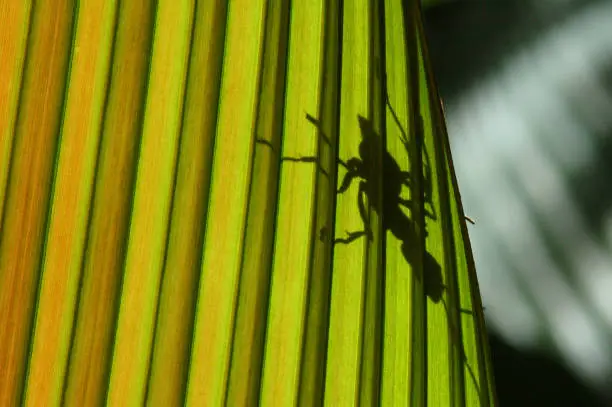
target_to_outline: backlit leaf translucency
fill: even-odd
[[[419,3],[415,0],[333,0],[89,1],[51,0],[47,2],[10,2],[1,6],[0,53],[2,57],[0,97],[0,405],[26,405],[293,406],[495,406],[496,402],[480,295],[441,105],[429,59]]]

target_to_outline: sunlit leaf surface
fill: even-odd
[[[133,405],[280,406],[303,405],[350,406],[495,406],[494,388],[480,298],[440,103],[430,69],[419,7],[415,1],[346,1],[182,0],[72,1],[2,4],[5,22],[0,30],[3,81],[0,87],[0,325],[0,405]]]

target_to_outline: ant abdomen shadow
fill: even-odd
[[[430,253],[426,251],[423,263],[423,282],[425,294],[435,303],[439,303],[442,299],[445,286],[443,282],[442,270],[440,265],[434,257]]]

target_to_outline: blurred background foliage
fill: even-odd
[[[581,406],[612,405],[612,189],[610,185],[612,170],[612,1],[592,0],[507,0],[501,1],[425,0],[424,13],[432,61],[444,103],[451,144],[465,211],[478,222],[470,232],[490,335],[500,405]]]

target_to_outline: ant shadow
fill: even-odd
[[[371,121],[362,116],[357,115],[362,139],[358,148],[360,157],[351,157],[346,162],[337,157],[337,163],[347,170],[336,193],[343,194],[352,186],[355,181],[359,181],[357,202],[359,213],[364,225],[364,230],[350,232],[346,230],[346,237],[336,237],[332,243],[347,245],[363,237],[372,240],[373,235],[368,214],[368,206],[377,213],[382,220],[383,233],[390,232],[401,244],[401,252],[404,259],[416,271],[416,275],[422,282],[425,295],[435,304],[442,304],[450,325],[453,342],[458,346],[461,357],[476,388],[480,398],[484,397],[475,374],[467,359],[460,337],[459,329],[450,317],[450,312],[443,295],[446,288],[440,263],[425,248],[418,244],[418,236],[414,202],[401,196],[403,186],[415,191],[415,181],[411,172],[402,170],[399,164],[383,144],[383,137],[377,133]],[[423,230],[426,238],[427,234],[427,220],[437,221],[432,198],[431,164],[427,152],[423,150],[424,159],[422,181],[423,207]],[[329,176],[320,164],[318,157],[281,157],[281,161],[315,163],[325,176]],[[406,133],[402,127],[394,110],[386,97],[386,102],[401,133],[402,142],[410,157],[410,146]],[[320,121],[307,113],[305,118],[316,127],[324,142],[332,144],[322,128]],[[325,241],[330,231],[325,227],[320,230],[320,239]],[[471,310],[459,309],[460,313],[474,315]],[[382,192],[382,199],[375,199]],[[382,166],[379,160],[382,151]],[[427,203],[433,211],[426,209]],[[423,267],[418,267],[421,260]],[[405,208],[411,216],[407,215]]]
[[[358,119],[361,135],[361,141],[359,147],[359,157],[351,157],[346,162],[339,158],[336,162],[347,170],[336,193],[343,194],[359,179],[357,205],[365,228],[360,231],[346,232],[346,237],[335,237],[333,244],[349,244],[362,237],[372,240],[373,236],[368,215],[368,206],[377,213],[382,220],[383,233],[390,232],[401,244],[401,253],[406,262],[412,266],[414,270],[421,270],[418,266],[420,257],[423,253],[418,243],[417,223],[404,212],[403,207],[414,217],[414,201],[401,197],[403,186],[413,190],[415,181],[410,171],[403,171],[395,159],[383,144],[383,139],[375,130],[371,121],[358,114]],[[425,250],[422,266],[422,275],[417,276],[422,279],[426,296],[436,303],[441,301],[444,288],[441,265],[429,252]],[[282,157],[281,161],[316,163],[324,175],[328,175],[321,166],[317,157]],[[325,134],[319,121],[307,113],[306,118],[316,127],[323,140],[329,144],[330,140]],[[425,210],[425,217],[436,221],[436,213]],[[320,232],[321,241],[330,232],[324,228]],[[428,199],[430,187],[425,186],[425,199]],[[408,151],[408,143],[406,137],[402,137],[402,141]],[[375,199],[382,190],[382,199]],[[382,165],[379,164],[382,150]]]

